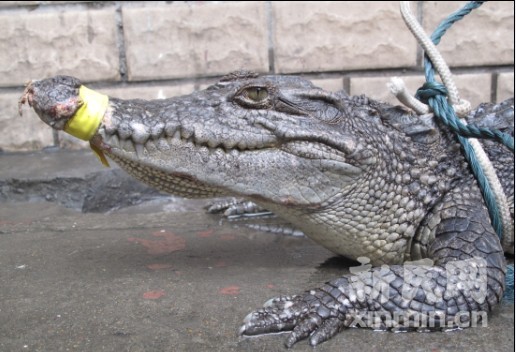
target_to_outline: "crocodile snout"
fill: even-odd
[[[83,102],[79,95],[80,81],[75,78],[67,76],[57,76],[52,78],[41,80],[33,80],[28,83],[19,101],[19,112],[22,112],[21,108],[23,104],[28,103],[36,112],[43,122],[57,130],[63,130],[68,122],[75,114],[78,109],[82,106]]]

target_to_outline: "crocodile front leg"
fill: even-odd
[[[263,307],[246,316],[240,334],[251,335],[287,331],[291,331],[285,343],[288,348],[302,339],[309,338],[310,345],[316,345],[327,340],[345,328],[353,326],[382,329],[403,327],[407,328],[430,327],[465,327],[487,318],[487,314],[500,300],[504,291],[505,261],[501,245],[490,224],[484,208],[468,201],[448,207],[443,201],[442,212],[438,214],[439,223],[431,222],[436,237],[427,249],[429,258],[433,259],[434,265],[416,265],[410,264],[378,267],[331,281],[320,287],[295,296],[283,296],[269,300]]]

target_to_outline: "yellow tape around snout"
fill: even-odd
[[[99,93],[84,86],[81,86],[79,90],[79,96],[83,103],[72,118],[67,123],[64,129],[64,131],[82,140],[89,141],[95,134],[102,120],[107,109],[109,100],[108,96]]]
[[[82,85],[79,87],[79,96],[83,103],[72,118],[67,123],[64,128],[64,131],[78,138],[86,141],[90,141],[97,131],[107,110],[109,100],[108,96],[101,94]],[[90,146],[102,163],[105,166],[109,167],[107,160],[101,150],[90,143]]]

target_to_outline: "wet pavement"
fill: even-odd
[[[162,196],[141,186],[132,184],[116,171],[104,169],[90,152],[60,152],[21,154],[0,154],[0,351],[283,351],[284,334],[246,338],[238,336],[237,332],[245,315],[273,296],[298,293],[342,274],[350,264],[306,238],[267,233],[251,229],[238,222],[230,222],[204,212],[205,200],[188,201]],[[443,333],[406,333],[376,332],[364,329],[349,329],[314,349],[304,341],[294,346],[295,351],[514,351],[514,304],[501,304],[489,318],[487,326]]]

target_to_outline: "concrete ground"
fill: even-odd
[[[119,172],[103,168],[90,152],[58,152],[31,154],[0,154],[0,351],[282,351],[285,335],[278,335],[244,338],[236,334],[243,318],[269,298],[277,295],[298,293],[344,273],[345,267],[353,264],[340,259],[308,239],[262,232],[206,214],[202,208],[206,201],[187,201],[162,196],[141,186],[136,186]],[[349,329],[315,349],[302,342],[294,346],[295,351],[514,351],[514,304],[504,303],[489,317],[488,326],[451,332],[413,333],[376,332],[364,329]]]

